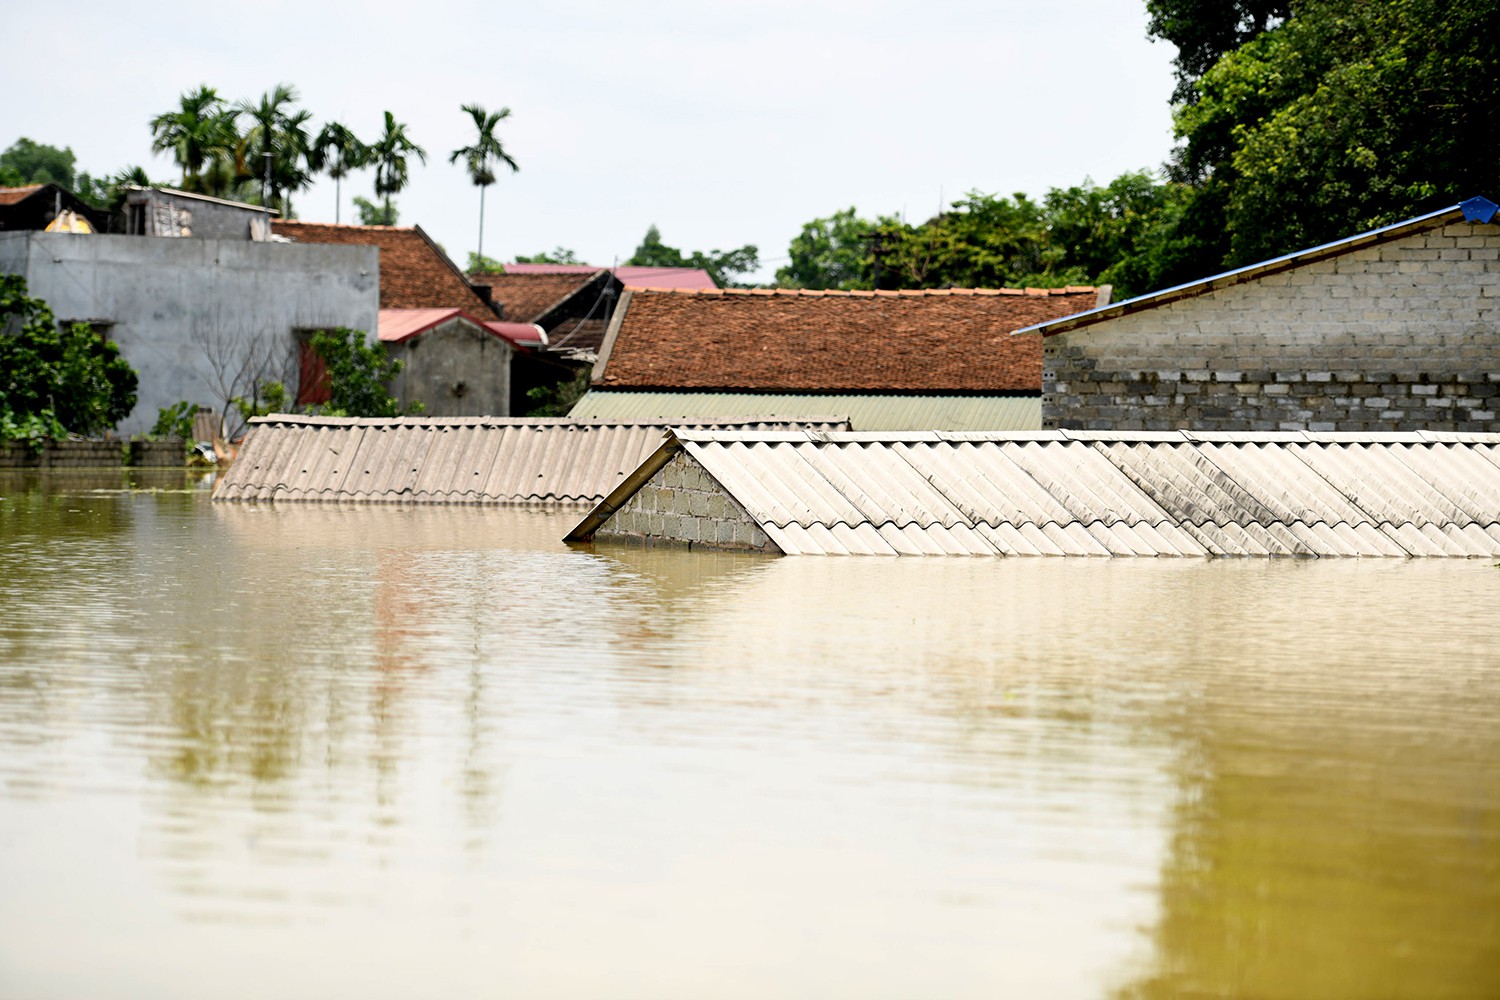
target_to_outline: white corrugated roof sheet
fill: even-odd
[[[769,420],[802,420],[828,414],[846,415],[854,431],[952,430],[957,431],[1022,431],[1042,429],[1042,402],[1040,396],[975,396],[871,394],[787,394],[621,391],[590,390],[573,406],[572,417],[654,419],[660,422],[694,423],[726,415],[741,417],[754,416]]]
[[[274,415],[255,419],[238,456],[215,485],[214,500],[504,504],[517,503],[594,503],[614,489],[662,444],[669,428],[659,421],[552,418],[335,418]],[[750,419],[699,423],[728,428],[787,428],[788,424]],[[827,416],[797,425],[830,429],[848,427],[842,419]]]
[[[681,448],[703,466],[786,554],[962,554],[1136,556],[1500,556],[1500,435],[1408,434],[1093,434],[1064,431],[1012,435],[971,433],[780,433],[682,430],[652,460]],[[625,498],[615,494],[595,512],[613,511]]]

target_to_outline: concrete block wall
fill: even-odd
[[[1500,225],[1455,223],[1045,338],[1042,424],[1048,429],[1259,431],[1431,431],[1500,432]]]
[[[595,533],[595,539],[722,549],[773,552],[779,551],[743,508],[695,461],[684,452],[676,455]]]
[[[403,361],[405,368],[392,383],[392,390],[404,407],[421,401],[425,416],[511,416],[511,366],[515,350],[509,343],[465,319],[457,318],[405,341],[388,345],[389,356]]]

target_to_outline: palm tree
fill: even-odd
[[[471,116],[478,135],[475,143],[453,151],[450,157],[450,165],[462,158],[473,183],[481,189],[477,256],[483,260],[482,248],[485,188],[496,181],[496,176],[490,168],[490,161],[494,159],[510,167],[513,173],[519,170],[518,164],[504,149],[494,130],[500,121],[510,116],[511,112],[508,107],[503,107],[497,112],[487,113],[482,106],[475,104],[461,105],[461,110]]]
[[[312,143],[310,164],[315,171],[325,171],[336,183],[336,225],[340,220],[341,198],[341,180],[350,170],[368,166],[371,154],[370,148],[358,139],[350,129],[338,122],[328,122],[320,131]]]
[[[291,215],[290,194],[311,184],[312,175],[310,169],[311,145],[307,127],[312,115],[306,110],[291,111],[298,98],[295,88],[287,84],[278,84],[272,91],[263,95],[258,104],[243,101],[239,107],[253,122],[241,145],[241,154],[244,171],[251,176],[265,176],[268,190],[262,190],[262,202],[268,206],[279,206],[285,215]]]
[[[218,95],[215,89],[202,84],[198,89],[181,94],[179,109],[159,115],[150,121],[153,152],[170,152],[183,171],[182,186],[185,190],[200,190],[205,186],[204,171],[231,158],[238,141],[237,128],[238,111],[228,106]]]
[[[403,190],[409,180],[407,156],[415,156],[425,164],[426,156],[425,150],[411,141],[406,134],[406,125],[397,122],[391,112],[385,111],[385,133],[370,147],[371,161],[376,167],[374,188],[376,195],[384,199],[387,218],[391,213],[391,197]]]

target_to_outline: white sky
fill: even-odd
[[[485,253],[502,260],[566,245],[597,265],[628,257],[653,222],[668,244],[691,252],[757,243],[768,281],[803,223],[852,205],[865,215],[900,213],[917,222],[970,190],[1041,195],[1049,188],[1161,165],[1170,150],[1171,45],[1146,40],[1144,0],[924,0],[762,0],[754,5],[669,0],[478,3],[453,0],[355,5],[273,0],[235,8],[164,0],[129,12],[118,4],[84,0],[68,5],[66,17],[10,17],[0,87],[10,98],[0,119],[0,149],[22,136],[75,150],[79,168],[98,174],[141,163],[155,180],[177,182],[181,173],[167,156],[151,154],[148,121],[202,82],[231,99],[255,99],[280,81],[293,84],[318,125],[332,117],[373,141],[389,108],[429,154],[397,201],[401,224],[420,224],[462,265],[477,236],[478,191],[447,155],[473,138],[463,102],[513,109],[498,134],[522,171],[501,176],[486,194]],[[333,221],[334,185],[325,178],[293,200],[304,221]],[[369,170],[343,184],[343,222],[353,221],[352,195],[374,196]]]

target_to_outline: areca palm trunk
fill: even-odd
[[[482,242],[483,238],[484,214],[484,205],[486,185],[480,185],[481,197],[479,216],[478,248],[477,253],[480,265],[483,266]]]

